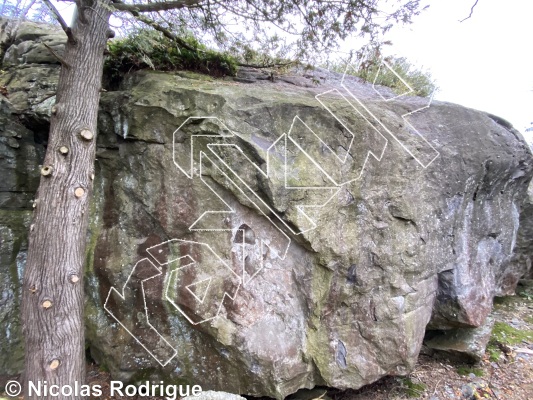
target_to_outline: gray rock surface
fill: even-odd
[[[473,328],[461,328],[449,329],[434,333],[430,338],[427,337],[434,332],[429,332],[426,335],[425,345],[429,348],[436,350],[443,351],[459,358],[464,358],[468,357],[475,361],[479,361],[483,358],[488,342],[489,342],[494,324],[494,319],[489,316],[481,326]]]
[[[521,136],[500,118],[452,104],[436,102],[426,109],[427,99],[394,96],[391,92],[325,71],[302,71],[268,80],[262,71],[242,70],[238,79],[216,80],[190,73],[137,72],[126,77],[117,90],[102,94],[91,220],[88,236],[86,280],[86,330],[92,356],[109,369],[114,378],[134,381],[149,378],[200,384],[203,389],[282,398],[295,391],[320,385],[355,389],[389,374],[407,374],[414,366],[428,325],[433,330],[481,327],[492,307],[493,296],[510,289],[505,284],[516,238],[521,205],[533,171],[531,153]],[[17,308],[31,196],[38,178],[38,165],[46,140],[46,125],[57,82],[58,67],[38,55],[38,39],[54,41],[53,34],[44,28],[29,40],[25,24],[7,36],[6,67],[0,82],[8,91],[1,117],[7,122],[1,134],[0,167],[7,178],[1,192],[2,238],[0,277],[4,286],[0,318],[17,325]],[[0,343],[21,352],[19,333],[8,333],[3,322]],[[6,373],[7,364],[0,363],[0,374]],[[421,109],[406,119],[403,115]]]
[[[520,278],[533,279],[533,183],[529,185],[526,197],[522,205],[521,209],[519,227],[516,240],[513,257],[511,264],[506,270],[506,274],[501,279],[501,284],[502,292],[498,295],[514,294],[514,289],[517,283]]]
[[[31,216],[32,202],[38,183],[38,160],[43,152],[42,146],[35,143],[34,133],[19,123],[9,104],[5,98],[0,98],[0,294],[0,355],[0,374],[15,374],[21,371],[24,356],[22,346],[22,341],[19,317],[19,310],[22,273],[26,258],[27,242],[26,238]]]
[[[199,395],[195,396],[188,396],[183,398],[182,400],[245,400],[245,398],[238,395],[233,394],[225,392],[209,391],[202,391]]]

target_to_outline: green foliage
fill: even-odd
[[[212,50],[201,44],[192,36],[181,37],[190,47],[197,48],[196,52],[180,47],[174,42],[156,31],[150,30],[140,30],[124,38],[108,41],[108,55],[105,61],[105,73],[114,81],[127,72],[135,70],[150,69],[161,71],[189,70],[203,73],[218,77],[229,75],[235,75],[237,68],[235,59],[228,54]]]
[[[423,394],[426,389],[426,385],[423,383],[416,383],[412,381],[409,377],[405,377],[401,378],[398,378],[404,393],[410,398],[419,398]]]
[[[375,84],[390,87],[398,94],[406,92],[406,85],[396,76],[398,75],[414,90],[410,94],[423,97],[427,97],[431,95],[436,88],[432,81],[429,73],[416,68],[403,57],[398,58],[390,57],[385,60],[390,67],[390,69],[383,64],[379,65],[375,60],[371,60],[371,63],[360,69],[360,77]]]
[[[400,77],[414,90],[407,94],[424,97],[428,97],[436,90],[436,86],[432,81],[431,75],[428,71],[424,71],[414,66],[404,57],[387,57],[383,60],[388,64],[389,68],[382,62],[380,57],[374,56],[362,62],[359,68],[353,75],[373,84],[385,86],[390,88],[397,94],[402,94],[409,90],[399,78]],[[345,65],[336,64],[331,68],[335,71],[344,73]]]
[[[519,344],[523,341],[533,342],[533,331],[529,330],[521,330],[514,328],[506,323],[500,322],[496,322],[493,327],[491,340],[494,340],[500,343],[508,345],[515,345]]]
[[[489,360],[492,362],[498,362],[500,358],[502,353],[497,346],[493,342],[489,342],[489,343],[486,350],[489,356]]]
[[[502,322],[496,322],[493,328],[491,338],[487,347],[487,351],[489,355],[489,359],[492,361],[498,361],[502,353],[499,347],[500,344],[507,345],[517,345],[523,342],[533,342],[533,330],[520,330]]]
[[[457,372],[459,375],[466,376],[472,373],[473,374],[478,377],[483,377],[484,373],[483,369],[474,367],[472,366],[460,366],[458,367],[457,368]]]
[[[283,46],[278,43],[278,38],[274,37],[267,40],[259,41],[255,44],[255,48],[249,43],[239,42],[228,48],[229,53],[233,55],[242,62],[242,64],[249,66],[255,66],[264,67],[269,66],[270,70],[274,70],[278,73],[283,73],[288,71],[291,67],[300,64],[296,61],[290,61],[287,53]]]
[[[532,281],[527,281],[525,280],[520,282],[516,289],[516,293],[520,298],[524,299],[528,302],[533,303],[533,286]],[[532,122],[532,126],[533,128],[533,123]],[[531,131],[533,131],[532,127]]]

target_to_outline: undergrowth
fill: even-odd
[[[457,373],[460,375],[464,376],[468,376],[469,374],[473,374],[477,377],[481,377],[485,374],[482,368],[478,368],[473,366],[458,366],[457,369]]]
[[[419,398],[424,392],[427,388],[425,384],[421,382],[417,383],[412,380],[408,377],[398,378],[399,383],[402,390],[407,397],[412,398]]]
[[[127,72],[144,69],[149,69],[161,71],[189,70],[206,74],[216,77],[231,76],[235,75],[237,70],[237,63],[234,57],[226,53],[216,51],[208,48],[192,36],[186,36],[181,38],[191,47],[198,50],[195,52],[179,46],[172,40],[153,30],[140,30],[124,38],[108,41],[107,54],[104,67],[106,76],[112,81],[117,81]]]
[[[357,69],[350,68],[346,69],[346,63],[339,63],[328,67],[335,72],[345,73],[356,76],[366,81],[374,84],[388,87],[392,89],[397,95],[404,94],[423,97],[429,97],[437,88],[433,81],[430,73],[416,67],[403,57],[389,57],[381,58],[376,56],[368,59],[361,63]],[[407,83],[412,91],[404,84]]]

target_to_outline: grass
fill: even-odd
[[[357,71],[348,69],[346,72],[374,84],[389,87],[398,95],[406,93],[409,90],[398,76],[399,76],[414,90],[406,94],[423,97],[429,97],[437,88],[433,81],[430,73],[414,66],[405,57],[386,57],[383,61],[380,57],[372,56],[361,63]],[[344,73],[346,67],[345,63],[336,63],[325,67],[335,72]],[[385,61],[390,67],[390,69],[382,62]]]
[[[489,343],[486,350],[489,356],[489,360],[492,362],[498,362],[500,358],[502,353],[497,346],[493,343],[489,342]]]
[[[521,330],[514,328],[506,323],[500,322],[496,322],[493,327],[491,340],[494,340],[500,343],[508,345],[516,345],[522,342],[533,342],[533,330]]]
[[[459,375],[466,376],[473,374],[478,377],[482,377],[484,375],[484,371],[480,368],[478,368],[471,366],[460,366],[458,367],[457,368],[457,372]]]
[[[419,398],[424,392],[427,388],[425,384],[421,382],[417,383],[413,382],[409,377],[398,378],[404,393],[404,394],[410,398]]]
[[[390,68],[376,60],[370,60],[367,65],[359,69],[356,75],[367,81],[375,84],[389,87],[397,94],[404,94],[408,89],[398,76],[399,76],[414,90],[408,94],[424,97],[429,97],[436,88],[432,81],[429,73],[416,68],[404,57],[395,58],[390,56],[386,61]]]

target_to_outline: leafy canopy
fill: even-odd
[[[175,8],[162,11],[148,11],[162,7],[170,2],[148,2],[140,1],[126,4],[116,1],[111,5],[120,11],[114,14],[122,20],[123,28],[128,29],[135,20],[130,20],[131,12],[146,12],[144,15],[179,36],[188,33],[198,38],[205,44],[240,55],[243,62],[245,58],[246,49],[267,53],[272,57],[297,59],[309,62],[325,56],[338,48],[340,43],[357,35],[376,45],[380,42],[380,37],[396,23],[407,23],[423,9],[419,0],[189,0],[173,1]]]
[[[188,46],[179,39],[194,36],[204,45],[234,54],[243,64],[250,53],[257,52],[264,54],[270,59],[295,59],[314,64],[336,50],[341,42],[360,36],[375,45],[379,44],[381,36],[397,23],[407,23],[422,10],[421,0],[165,0],[109,0],[115,15],[111,18],[111,26],[121,36],[149,25],[178,43],[181,48]],[[3,0],[0,10],[1,15],[28,18],[50,21],[50,13],[40,0]],[[61,0],[59,9],[75,0]]]

